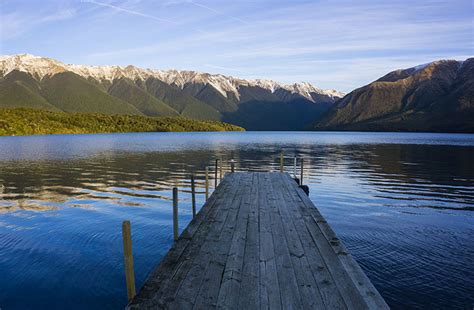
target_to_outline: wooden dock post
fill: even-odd
[[[173,189],[173,236],[175,241],[178,240],[178,235],[179,237],[178,230],[178,190],[175,186]]]
[[[217,188],[218,178],[218,164],[219,160],[217,158],[215,161],[215,175],[214,184],[214,188]]]
[[[191,185],[192,203],[192,208],[193,218],[195,218],[196,214],[196,208],[195,185],[195,180],[194,175],[191,175]]]
[[[123,221],[122,227],[122,231],[124,252],[124,257],[125,269],[127,292],[127,296],[129,302],[134,298],[136,294],[135,281],[134,269],[132,247],[131,230],[131,226],[130,221],[126,220],[127,221]]]
[[[297,176],[297,170],[296,172],[297,168],[297,158],[295,155],[294,160],[294,178],[298,177]]]
[[[205,172],[205,197],[206,201],[208,200],[209,196],[209,169],[210,168],[206,167]]]
[[[300,176],[300,186],[304,185],[303,184],[303,179],[304,169],[303,171],[304,167],[304,160],[305,159],[301,158]]]
[[[284,163],[283,150],[280,154],[280,172],[283,173],[283,161]]]
[[[220,160],[219,171],[219,183],[223,178],[223,160]]]
[[[235,163],[234,159],[231,159],[231,173],[234,173],[235,171]]]

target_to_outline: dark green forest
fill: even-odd
[[[0,109],[0,135],[23,135],[46,134],[68,134],[91,133],[149,132],[180,132],[203,131],[244,131],[241,127],[217,121],[193,120],[182,117],[151,117],[135,115],[115,115],[95,113],[74,113],[56,112],[33,109],[17,108],[19,109]]]

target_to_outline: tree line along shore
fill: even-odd
[[[218,121],[204,120],[197,120],[180,117],[152,117],[133,115],[114,115],[95,113],[76,113],[54,112],[42,110],[18,108],[16,109],[0,109],[0,135],[6,136],[17,135],[54,134],[120,133],[131,132],[188,132],[211,131],[243,131],[245,130],[241,127]]]

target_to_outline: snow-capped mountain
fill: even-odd
[[[241,126],[249,130],[294,130],[303,129],[315,119],[327,111],[342,94],[334,90],[323,90],[304,82],[287,85],[270,80],[259,79],[249,80],[223,75],[192,71],[164,70],[145,69],[134,66],[91,66],[68,64],[49,58],[25,54],[6,56],[0,56],[0,107],[19,108],[17,107],[69,112],[88,112],[112,114],[134,114],[151,116],[178,115],[190,118],[220,120]]]
[[[40,80],[47,76],[52,76],[58,73],[65,72],[72,72],[85,78],[91,78],[100,82],[107,81],[111,82],[116,79],[127,78],[134,81],[139,80],[145,81],[150,78],[155,78],[164,82],[182,89],[187,85],[192,84],[199,84],[210,85],[227,98],[232,94],[240,101],[240,87],[257,87],[274,93],[279,90],[286,90],[293,94],[299,95],[313,102],[316,102],[315,95],[326,96],[332,100],[340,99],[344,94],[335,90],[322,90],[306,82],[290,84],[282,84],[272,80],[265,80],[261,79],[249,80],[218,74],[211,74],[202,72],[190,71],[145,69],[139,68],[131,65],[127,66],[90,66],[70,64],[66,64],[50,58],[36,56],[29,54],[0,56],[0,72],[1,76],[5,76],[12,71],[16,70],[28,73]]]

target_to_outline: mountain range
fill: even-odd
[[[308,83],[282,84],[269,80],[247,80],[221,75],[190,71],[144,69],[133,66],[87,66],[66,64],[53,59],[25,54],[0,57],[0,107],[14,108],[19,107],[44,109],[53,111],[76,112],[93,112],[115,114],[131,114],[153,116],[184,116],[189,118],[219,120],[239,125],[249,130],[302,130],[328,110],[337,99],[341,98],[343,94],[334,90],[321,90]]]
[[[308,83],[283,84],[270,80],[247,80],[224,75],[190,71],[144,69],[133,66],[89,66],[66,64],[53,59],[25,54],[0,57],[0,107],[13,108],[21,107],[68,112],[89,112],[154,116],[183,116],[195,119],[219,120],[241,126],[249,130],[304,130],[413,131],[474,132],[474,57],[463,61],[441,60],[406,69],[395,70],[367,85],[357,89],[346,95],[335,90],[322,90]]]
[[[335,103],[332,109],[314,123],[314,128],[320,130],[387,131],[418,131],[441,132],[474,132],[474,58],[470,58],[464,61],[442,60],[406,69],[398,70],[389,73],[375,81],[351,92]]]

